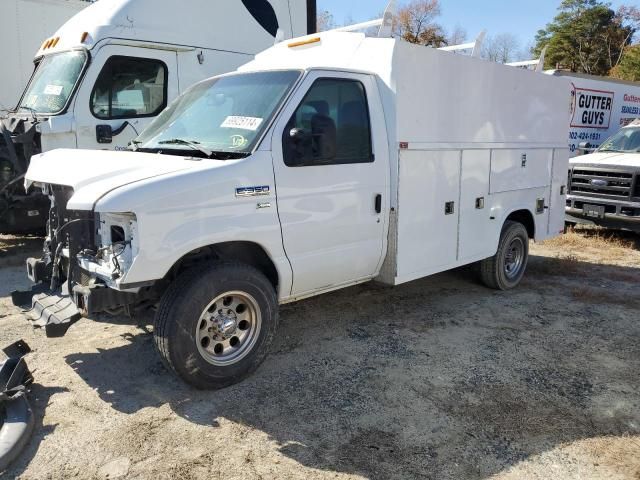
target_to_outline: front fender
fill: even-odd
[[[292,276],[291,269],[283,248],[277,209],[273,169],[269,152],[259,152],[245,159],[225,162],[214,167],[176,173],[172,175],[144,180],[121,188],[105,196],[96,206],[96,212],[135,212],[137,221],[139,251],[125,277],[120,282],[124,284],[136,284],[162,279],[181,258],[199,248],[216,244],[237,241],[252,242],[262,247],[276,266],[280,280],[280,291],[285,295],[289,292]],[[268,192],[264,191],[259,195],[237,195],[237,189],[268,186]]]

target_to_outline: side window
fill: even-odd
[[[293,167],[361,163],[369,163],[374,161],[371,142],[370,120],[365,88],[361,82],[352,80],[326,78],[317,80],[312,86],[285,129],[283,140],[284,163],[288,166]]]
[[[155,116],[167,106],[167,67],[162,61],[128,57],[116,56],[109,58],[99,75],[91,95],[91,102],[90,107],[94,116],[101,119],[111,119]]]

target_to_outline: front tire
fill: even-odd
[[[274,287],[262,273],[253,267],[240,263],[223,262],[205,267],[188,270],[177,278],[170,286],[162,298],[155,320],[155,342],[160,355],[167,366],[188,384],[200,389],[218,389],[237,383],[256,370],[266,357],[277,328],[278,318],[278,303]]]
[[[529,238],[527,230],[521,223],[512,221],[506,221],[502,230],[498,249],[496,255],[480,262],[480,276],[483,283],[490,288],[498,290],[509,290],[517,287],[523,277],[528,263],[529,245]]]

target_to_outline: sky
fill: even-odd
[[[488,35],[495,35],[503,33],[513,33],[519,40],[522,47],[533,42],[536,33],[554,18],[561,0],[482,0],[440,0],[442,13],[438,22],[449,32],[459,25],[467,31],[469,40],[475,38],[480,31],[487,30]],[[336,23],[340,24],[351,18],[357,22],[368,20],[375,17],[386,8],[388,0],[318,0],[318,10],[328,10],[333,14]],[[624,3],[629,4],[634,4],[636,0],[614,0],[610,2],[614,9]],[[400,0],[397,4],[404,3]]]

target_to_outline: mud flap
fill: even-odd
[[[30,291],[18,291],[12,292],[12,300],[15,305],[24,308],[32,307],[27,313],[28,319],[34,328],[44,328],[46,336],[52,338],[60,337],[64,336],[70,327],[82,317],[81,313],[73,302],[72,297],[61,292],[54,293],[44,292],[45,289],[39,284]]]
[[[6,361],[0,365],[0,472],[4,471],[19,455],[27,444],[34,429],[35,421],[33,413],[26,397],[26,388],[33,383],[33,377],[26,364],[24,356],[31,351],[29,347],[24,341],[19,341],[3,350],[8,357]]]

